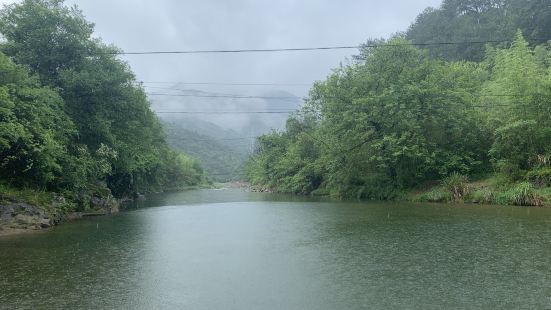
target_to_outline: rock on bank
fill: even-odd
[[[53,199],[51,206],[48,211],[44,208],[20,201],[0,201],[0,236],[45,229],[58,225],[67,220],[71,220],[89,216],[105,215],[115,213],[119,211],[119,202],[110,195],[101,197],[93,194],[88,194],[79,196],[78,207],[74,209],[81,210],[77,212],[71,211],[63,211],[63,208],[59,208],[60,205],[67,205],[64,198],[57,197]]]

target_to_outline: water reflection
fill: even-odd
[[[138,205],[136,210],[110,217],[96,218],[63,225],[51,232],[0,239],[0,308],[91,309],[101,308],[148,309],[311,309],[419,308],[544,308],[551,303],[551,247],[551,210],[499,207],[422,205],[340,202],[243,192],[238,190],[202,191],[158,195]]]
[[[129,214],[122,216],[106,217],[66,224],[57,228],[51,232],[5,238],[0,239],[0,292],[0,304],[7,309],[23,308],[27,309],[44,308],[48,309],[107,308],[114,308],[122,304],[130,304],[137,294],[134,290],[142,281],[141,263],[148,252],[146,243],[149,225],[143,222],[141,217]]]

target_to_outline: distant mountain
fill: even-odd
[[[284,91],[272,91],[266,92],[233,94],[209,92],[175,86],[168,90],[155,92],[156,95],[151,95],[152,108],[159,113],[159,117],[163,119],[176,119],[185,118],[205,121],[225,129],[233,130],[241,135],[254,136],[268,132],[274,129],[278,130],[283,128],[290,111],[295,111],[301,107],[302,99]],[[179,112],[177,113],[164,113],[166,112]]]
[[[161,114],[160,119],[165,123],[169,123],[177,126],[177,127],[185,130],[194,132],[198,134],[207,136],[211,138],[220,140],[224,145],[223,140],[230,139],[243,138],[242,134],[231,129],[223,128],[215,124],[208,121],[197,118],[193,116],[173,114]],[[233,147],[233,144],[229,145]]]
[[[290,111],[295,111],[300,108],[301,99],[285,91],[273,91],[257,93],[236,94],[214,93],[191,89],[187,89],[182,85],[175,85],[168,89],[153,92],[155,95],[149,95],[153,110],[157,112],[167,135],[169,143],[174,147],[200,160],[211,180],[223,182],[240,178],[242,172],[240,169],[254,148],[255,137],[273,130],[283,130]],[[269,113],[254,113],[256,112],[271,112]]]
[[[217,127],[199,126],[214,135],[221,134],[221,138],[216,139],[208,135],[201,134],[196,131],[186,128],[191,123],[187,122],[162,120],[162,124],[167,135],[167,140],[172,147],[200,160],[210,180],[218,182],[225,182],[239,179],[242,175],[241,169],[248,156],[247,149],[244,143],[252,143],[254,139],[244,140],[239,140],[242,138],[232,138],[231,132],[225,131],[221,127],[219,132],[214,131]],[[195,122],[195,124],[200,124],[200,122]]]

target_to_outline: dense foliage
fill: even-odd
[[[429,8],[419,15],[414,23],[407,32],[407,37],[415,43],[432,44],[427,46],[430,54],[436,57],[442,57],[449,60],[462,60],[481,61],[485,54],[485,41],[497,41],[491,45],[503,45],[507,42],[500,42],[514,39],[516,30],[520,29],[529,41],[542,43],[551,39],[551,3],[547,0],[444,0],[439,9]],[[433,44],[443,42],[466,42],[462,44]],[[475,44],[468,42],[481,42]]]
[[[335,196],[386,199],[393,198],[401,192],[427,182],[433,182],[451,175],[477,175],[498,171],[512,182],[527,178],[530,171],[549,168],[551,152],[551,69],[549,65],[551,54],[547,45],[531,48],[519,32],[511,48],[499,49],[489,48],[483,62],[452,62],[430,58],[427,51],[412,46],[405,38],[397,37],[376,48],[365,47],[352,63],[337,69],[324,81],[315,84],[302,111],[288,120],[286,131],[259,136],[257,150],[248,165],[248,176],[254,184],[280,191],[298,193],[330,193]],[[456,190],[458,198],[464,191]]]
[[[0,67],[0,181],[12,186],[74,192],[105,185],[117,196],[203,182],[203,171],[197,161],[170,149],[158,119],[151,110],[144,91],[136,82],[134,75],[126,63],[116,57],[117,48],[105,45],[92,37],[93,27],[76,7],[68,8],[60,0],[26,0],[20,3],[7,6],[0,12],[0,32],[5,40],[1,42]]]

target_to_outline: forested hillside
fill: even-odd
[[[20,3],[7,6],[0,13],[0,32],[3,37],[0,48],[0,182],[5,187],[61,192],[80,200],[83,192],[99,192],[112,191],[117,197],[199,183],[204,179],[201,167],[196,160],[172,150],[168,145],[160,123],[150,108],[145,92],[137,83],[134,75],[126,63],[117,58],[118,49],[92,37],[94,26],[88,22],[77,8],[66,7],[62,1],[40,0],[26,0]]]
[[[249,162],[248,175],[253,184],[282,192],[330,194],[337,197],[351,197],[375,199],[393,199],[425,184],[437,184],[442,180],[442,186],[425,195],[424,200],[438,201],[467,199],[478,202],[542,205],[551,185],[551,55],[548,43],[530,47],[519,30],[508,48],[487,48],[481,62],[445,61],[429,56],[430,51],[416,47],[406,38],[400,36],[378,43],[379,47],[364,47],[352,63],[337,68],[326,80],[315,84],[303,110],[289,119],[285,131],[258,137],[256,153]],[[493,176],[487,185],[476,188],[469,187],[468,178]]]
[[[485,41],[492,45],[507,46],[514,37],[518,29],[522,31],[527,41],[534,44],[541,44],[551,39],[551,2],[547,0],[445,0],[439,9],[429,8],[419,15],[416,20],[407,31],[407,38],[415,43],[425,44],[431,56],[452,60],[462,60],[481,61],[485,55]],[[444,43],[457,43],[465,42],[461,44],[441,44]]]
[[[192,88],[188,85],[176,83],[167,87],[151,86],[146,86],[152,93],[152,109],[158,112],[170,145],[200,160],[208,176],[209,180],[217,182],[224,182],[243,179],[243,168],[252,150],[256,136],[269,132],[275,129],[282,129],[288,115],[283,113],[245,113],[249,111],[296,111],[300,106],[301,102],[299,98],[287,92],[265,87],[251,89],[242,87],[235,89],[218,90],[210,88],[203,90]]]
[[[227,182],[242,179],[242,168],[248,157],[246,143],[250,144],[252,139],[244,139],[237,135],[230,135],[231,131],[224,131],[221,127],[211,135],[199,134],[200,130],[209,131],[203,126],[198,126],[199,121],[180,120],[175,121],[165,120],[161,121],[167,136],[167,141],[172,147],[200,160],[201,163],[210,180],[217,182]],[[213,134],[219,138],[214,138]],[[225,132],[229,135],[223,135]],[[194,130],[190,129],[190,125]]]
[[[240,137],[253,137],[277,129],[283,128],[287,117],[284,113],[271,113],[255,114],[241,113],[245,111],[265,111],[269,112],[294,111],[300,108],[302,100],[288,92],[283,91],[260,89],[241,89],[227,90],[223,92],[198,90],[176,84],[161,91],[149,93],[152,99],[152,109],[159,113],[160,118],[174,122],[180,122],[185,128],[220,139]],[[229,132],[237,133],[236,137],[228,134]]]

